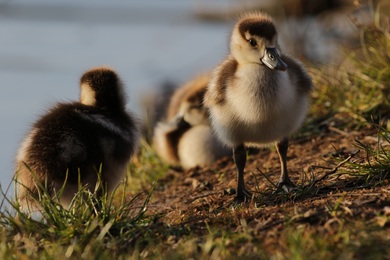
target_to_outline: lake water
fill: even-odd
[[[181,82],[200,72],[206,71],[216,65],[226,54],[230,25],[226,23],[207,23],[196,20],[193,14],[193,2],[180,0],[118,1],[35,1],[26,0],[22,1],[0,1],[0,142],[0,181],[3,191],[8,186],[14,173],[14,160],[19,144],[28,131],[32,123],[54,103],[78,99],[79,92],[78,84],[81,74],[92,66],[108,65],[116,69],[125,83],[129,99],[128,108],[137,114],[141,115],[140,100],[164,81]]]

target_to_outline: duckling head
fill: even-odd
[[[179,108],[179,111],[178,116],[183,118],[183,120],[193,126],[203,124],[209,124],[208,115],[207,111],[203,105],[203,100],[206,88],[204,88],[193,92],[191,96],[190,94],[181,104]]]
[[[125,98],[122,83],[119,77],[116,72],[109,68],[105,67],[98,67],[90,70],[83,74],[80,80],[80,101],[82,104],[90,106],[103,107],[110,109],[116,109],[114,108],[124,109],[125,105]]]
[[[208,125],[209,121],[207,111],[203,106],[196,104],[188,103],[186,102],[181,105],[180,111],[178,115],[178,118],[180,118],[192,126],[199,125]]]
[[[264,13],[260,12],[252,12],[241,15],[234,27],[231,37],[230,46],[230,50],[232,55],[240,65],[249,64],[257,64],[264,65],[270,69],[275,70],[287,70],[287,64],[280,58],[280,49],[277,40],[277,32],[271,17]]]
[[[183,127],[186,128],[197,125],[203,124],[208,125],[209,123],[208,114],[206,109],[203,105],[203,101],[209,80],[210,80],[210,74],[203,74],[196,77],[177,89],[171,98],[168,108],[167,113],[167,120],[169,121],[176,122],[179,128]]]

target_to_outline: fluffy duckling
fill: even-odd
[[[48,192],[55,197],[65,182],[65,187],[59,202],[65,207],[68,207],[78,189],[79,177],[82,185],[88,185],[89,190],[93,191],[98,179],[98,173],[101,167],[101,179],[109,192],[113,190],[125,174],[127,164],[137,148],[139,136],[138,122],[125,109],[126,102],[122,83],[117,73],[107,67],[99,67],[90,70],[83,74],[80,81],[80,102],[60,103],[53,107],[47,114],[43,116],[33,125],[32,129],[20,146],[17,155],[17,175],[18,199],[23,207],[38,208],[34,204],[34,199],[39,199],[40,187],[47,185]]]
[[[312,87],[311,79],[302,65],[294,59],[282,53],[278,43],[277,31],[271,17],[261,12],[245,13],[239,18],[232,31],[230,42],[230,54],[214,71],[206,92],[204,103],[209,110],[213,128],[220,139],[227,145],[233,148],[233,157],[237,170],[237,189],[234,203],[241,203],[251,198],[251,194],[246,188],[244,182],[244,170],[246,162],[246,153],[245,146],[260,146],[275,143],[281,164],[281,173],[278,187],[286,191],[291,190],[294,185],[289,179],[286,160],[288,145],[288,137],[298,129],[304,120],[308,108],[310,91]]]
[[[203,166],[208,165],[220,158],[229,154],[230,150],[219,141],[214,134],[211,128],[207,113],[203,105],[203,99],[210,76],[208,75],[201,75],[176,90],[172,96],[168,106],[166,119],[158,123],[154,131],[153,144],[159,156],[171,165],[182,166],[185,170],[197,166]]]

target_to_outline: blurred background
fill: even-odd
[[[78,85],[81,74],[92,66],[107,65],[116,69],[125,83],[128,96],[128,108],[141,118],[149,118],[153,111],[147,109],[148,104],[163,94],[166,88],[173,88],[200,73],[209,71],[219,63],[228,52],[228,41],[232,24],[239,13],[247,10],[260,9],[266,11],[275,17],[283,50],[313,66],[332,63],[336,64],[342,60],[344,53],[339,46],[352,48],[356,45],[358,37],[353,22],[368,22],[367,10],[373,10],[381,1],[325,0],[220,0],[216,1],[200,0],[113,0],[109,1],[95,0],[0,0],[0,182],[3,192],[7,189],[14,173],[14,158],[20,143],[36,119],[55,103],[78,99],[79,93]]]

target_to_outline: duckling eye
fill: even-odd
[[[248,41],[251,46],[253,47],[257,46],[257,43],[255,39],[251,38],[248,40]]]

